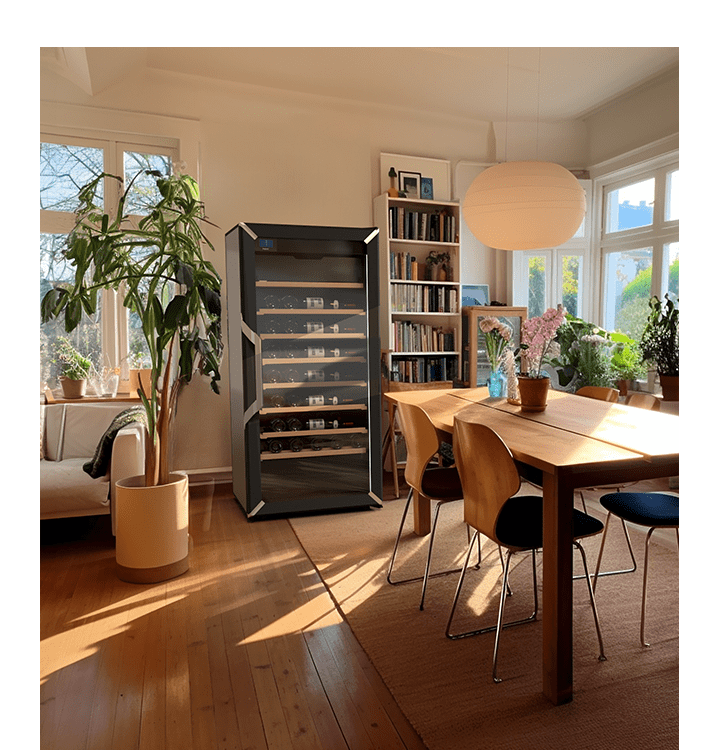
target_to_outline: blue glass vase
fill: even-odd
[[[507,396],[507,378],[501,370],[495,370],[491,372],[487,382],[489,392],[489,396],[495,398]]]

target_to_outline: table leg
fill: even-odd
[[[430,533],[431,529],[431,501],[425,496],[415,492],[413,496],[414,531],[416,535],[424,536]]]
[[[560,475],[545,473],[543,481],[544,516],[543,579],[543,691],[550,701],[556,705],[571,701],[573,696],[573,672],[572,657],[573,637],[572,624],[573,566],[572,523],[573,489]]]

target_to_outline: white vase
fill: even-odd
[[[116,526],[116,566],[119,579],[135,583],[155,583],[176,577],[189,570],[189,520],[188,479],[185,474],[173,473],[169,484],[148,487],[144,487],[144,476],[135,476],[116,482],[116,496],[113,510]]]

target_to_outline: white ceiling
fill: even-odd
[[[477,47],[413,48],[406,47],[288,48],[275,47],[209,48],[104,48],[41,48],[41,65],[70,79],[90,96],[101,92],[125,76],[144,68],[360,102],[442,113],[449,116],[493,121],[514,120],[571,120],[584,117],[604,105],[631,92],[679,66],[678,47],[494,48]]]

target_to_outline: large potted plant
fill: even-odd
[[[95,312],[100,289],[114,289],[124,295],[125,305],[139,316],[149,352],[151,369],[150,386],[141,385],[139,392],[146,419],[145,475],[118,482],[115,508],[116,556],[119,577],[144,583],[163,580],[185,572],[189,566],[187,475],[170,472],[169,457],[170,434],[180,388],[197,373],[209,377],[212,390],[219,394],[220,365],[223,345],[221,338],[221,280],[211,263],[203,259],[203,245],[212,246],[202,230],[206,220],[196,181],[186,175],[166,177],[151,170],[157,186],[157,196],[147,207],[147,214],[138,220],[130,216],[127,207],[134,180],[120,190],[117,205],[106,212],[95,198],[103,181],[122,180],[104,172],[80,190],[75,224],[66,244],[65,256],[76,269],[74,283],[58,284],[42,299],[41,311],[43,322],[63,314],[67,331],[76,328],[84,310],[89,314]]]
[[[664,399],[668,401],[677,401],[679,397],[679,310],[667,293],[663,304],[655,295],[649,301],[650,311],[639,344],[642,354],[643,361],[655,364],[660,380]]]

